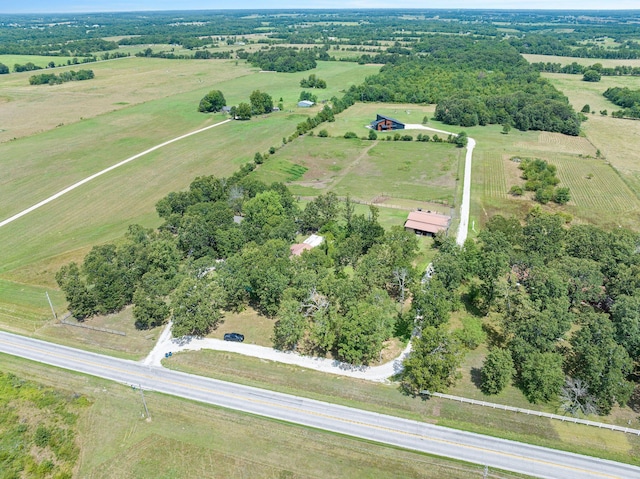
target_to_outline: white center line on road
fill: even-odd
[[[175,142],[211,129],[231,121],[231,118],[223,121],[191,132],[172,139],[148,149],[92,175],[64,189],[57,193],[22,211],[0,222],[0,228],[37,209],[55,200],[77,188],[100,176],[143,156]]]

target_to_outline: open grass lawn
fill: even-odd
[[[182,103],[191,103],[190,110],[195,113],[200,98],[217,84],[250,74],[251,70],[245,62],[238,63],[223,60],[193,61],[130,57],[83,65],[76,65],[51,71],[58,72],[70,69],[92,69],[95,74],[95,79],[78,82],[70,82],[59,85],[29,85],[29,78],[34,72],[14,73],[0,76],[0,131],[0,142],[19,138],[55,128],[59,125],[68,125],[116,110],[122,110],[141,103],[163,99],[182,94]],[[59,128],[67,131],[67,135],[76,139],[85,132]],[[130,114],[132,123],[141,123],[142,118]],[[62,140],[57,148],[66,148]],[[177,122],[176,129],[182,126]]]
[[[273,330],[276,320],[261,315],[251,307],[247,307],[245,310],[239,313],[225,312],[223,322],[219,325],[217,329],[211,332],[208,337],[219,339],[223,339],[224,334],[234,332],[239,332],[245,336],[245,343],[269,347],[273,346],[272,335],[273,337]]]
[[[59,312],[66,308],[66,303],[63,293],[56,288],[50,288],[22,283],[18,283],[0,279],[0,321],[2,329],[19,332],[34,332],[45,323],[52,320],[52,313],[46,297],[47,291],[52,302]]]
[[[267,361],[224,352],[200,351],[179,353],[163,363],[170,368],[193,373],[332,402],[398,416],[425,421],[551,447],[627,462],[640,464],[640,438],[574,424],[564,423],[560,426],[547,419],[454,402],[437,398],[426,400],[403,395],[394,384],[381,384],[321,373],[296,366]],[[517,390],[513,394],[519,394]]]
[[[103,316],[92,318],[84,323],[78,322],[72,317],[65,320],[79,326],[74,326],[49,321],[36,331],[33,336],[67,345],[127,359],[140,360],[145,358],[155,345],[164,327],[158,327],[146,330],[136,329],[132,306],[128,306],[120,312]],[[116,334],[104,331],[98,331],[81,327],[85,324],[92,327],[124,333],[124,335]]]
[[[426,115],[429,119],[427,126],[435,126],[430,124],[436,105],[399,104],[381,103],[357,103],[336,117],[335,122],[325,123],[315,129],[315,133],[321,130],[327,130],[330,136],[342,136],[349,131],[356,133],[358,137],[367,136],[370,130],[366,128],[376,118],[376,114],[379,114],[392,117],[404,123],[420,124]],[[414,138],[420,133],[425,133],[432,137],[433,132],[416,130],[409,130],[405,131],[398,131],[402,134],[411,134]],[[379,139],[383,139],[388,135],[393,136],[395,132],[378,133]],[[447,127],[443,130],[458,132],[460,127]]]
[[[80,409],[76,429],[80,453],[74,476],[90,478],[128,478],[151,477],[174,478],[194,477],[211,478],[344,478],[420,478],[425,476],[449,479],[526,477],[521,475],[489,470],[489,476],[483,476],[484,467],[424,455],[262,418],[243,414],[149,392],[144,394],[152,419],[148,422],[142,418],[143,408],[140,393],[128,387],[7,356],[1,356],[4,369],[25,378],[62,389],[65,394],[78,393],[86,397],[90,404]]]

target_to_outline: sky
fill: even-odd
[[[178,10],[254,9],[268,9],[285,8],[310,9],[327,8],[331,9],[344,8],[424,8],[512,9],[560,9],[564,10],[633,9],[640,9],[640,2],[636,0],[615,0],[607,2],[600,0],[532,0],[525,2],[517,0],[397,0],[391,3],[387,0],[279,0],[271,1],[249,0],[222,1],[217,0],[44,0],[0,0],[0,13],[72,13],[123,11]]]

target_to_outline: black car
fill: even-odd
[[[239,333],[227,333],[225,334],[224,335],[224,340],[227,341],[243,342],[244,340],[244,335],[243,335]]]

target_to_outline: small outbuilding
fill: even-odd
[[[307,100],[303,100],[299,102],[298,103],[298,107],[307,108],[308,108],[314,105],[315,104],[313,101]]]
[[[371,128],[378,131],[388,131],[404,129],[405,128],[405,124],[395,119],[378,114],[375,120],[371,123]]]
[[[310,250],[322,244],[324,237],[317,235],[313,234],[303,241],[303,243],[295,244],[290,247],[290,251],[292,256],[299,256],[305,251]]]
[[[406,230],[412,231],[416,234],[422,235],[433,236],[441,231],[447,231],[451,221],[451,217],[446,215],[430,211],[419,211],[410,212],[404,226]]]

